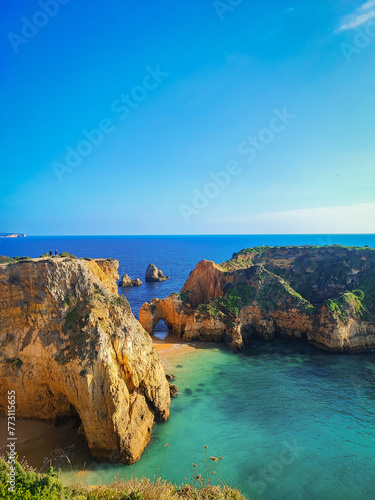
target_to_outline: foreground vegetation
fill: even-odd
[[[15,462],[15,485],[14,492],[9,491],[8,481],[10,469],[6,459],[0,457],[0,498],[12,500],[177,500],[182,499],[191,500],[246,500],[238,491],[225,486],[198,485],[196,480],[194,486],[187,485],[177,486],[160,478],[153,481],[143,478],[117,482],[107,486],[64,486],[56,472],[51,467],[46,474],[40,474],[26,464]]]

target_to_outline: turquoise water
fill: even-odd
[[[205,444],[210,454],[223,456],[215,477],[240,488],[250,499],[357,500],[375,498],[375,353],[364,355],[335,355],[321,352],[303,343],[278,341],[271,344],[254,341],[247,353],[233,354],[216,346],[176,356],[167,371],[175,374],[180,396],[172,401],[170,421],[154,426],[152,440],[138,463],[130,467],[92,461],[83,451],[74,468],[87,470],[85,474],[64,473],[65,481],[84,480],[90,483],[107,483],[118,477],[127,478],[132,475],[153,477],[158,475],[177,483],[190,482],[193,461],[198,464],[205,458]],[[29,237],[24,239],[0,240],[0,254],[38,256],[52,248],[73,253],[78,256],[119,258],[121,272],[143,279],[147,265],[152,261],[172,279],[162,283],[150,283],[118,291],[127,296],[135,316],[143,303],[155,297],[163,298],[173,291],[179,291],[197,262],[204,258],[221,262],[231,257],[232,253],[246,247],[257,245],[325,244],[368,245],[375,247],[375,235],[243,235],[239,236],[115,237]],[[157,327],[162,333],[163,325]]]
[[[375,476],[375,361],[373,355],[335,355],[323,353],[304,343],[281,341],[271,344],[255,341],[247,353],[235,355],[222,348],[198,349],[192,353],[180,353],[167,368],[176,375],[176,381],[180,394],[172,403],[170,421],[155,426],[151,443],[138,463],[130,467],[92,462],[86,465],[88,472],[84,478],[89,483],[108,483],[117,478],[128,478],[132,475],[154,477],[160,474],[164,478],[177,483],[190,482],[193,462],[199,464],[205,457],[205,444],[210,455],[225,457],[218,466],[216,478],[241,489],[248,498],[321,500],[374,498]],[[65,481],[77,480],[77,476],[65,473]]]

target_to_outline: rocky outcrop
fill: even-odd
[[[132,281],[130,277],[125,273],[122,277],[119,283],[119,286],[122,287],[127,287],[132,286]]]
[[[192,272],[180,293],[175,293],[162,300],[156,299],[143,305],[139,315],[141,324],[151,333],[160,319],[164,320],[170,330],[185,340],[224,341],[234,350],[240,350],[255,335],[269,341],[278,335],[306,339],[317,347],[338,352],[350,352],[367,351],[375,348],[375,250],[370,248],[353,248],[334,245],[322,247],[263,247],[247,249],[233,255],[232,259],[219,265],[209,261],[201,261]]]
[[[193,271],[191,272],[189,277],[180,293],[185,294],[185,298],[191,305],[196,306],[205,302],[211,298],[215,298],[223,296],[224,293],[221,287],[220,281],[223,273],[223,268],[212,261],[202,260],[204,261],[199,262]]]
[[[154,264],[149,264],[146,270],[145,278],[146,282],[159,282],[164,281],[171,278],[169,277],[171,276],[164,276],[163,272],[157,268]]]
[[[91,271],[106,287],[111,293],[117,293],[118,289],[117,290],[116,282],[119,278],[118,271],[118,261],[113,259],[91,259],[86,261],[87,265]]]
[[[92,454],[99,459],[132,463],[139,459],[150,438],[154,420],[164,421],[169,417],[170,391],[162,365],[149,337],[135,318],[125,297],[117,295],[116,287],[118,261],[60,258],[36,260],[0,265],[0,412],[6,413],[8,389],[16,392],[17,417],[45,420],[53,420],[60,416],[78,415],[82,422],[82,427]]]
[[[133,280],[125,273],[122,277],[119,283],[120,288],[121,287],[140,286],[142,285],[142,281],[138,278],[134,280]]]
[[[170,383],[169,384],[170,392],[170,396],[173,398],[177,398],[178,396],[178,390],[177,386]]]

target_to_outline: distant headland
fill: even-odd
[[[26,237],[26,234],[20,233],[0,233],[0,238],[22,238]]]
[[[278,336],[302,338],[319,348],[336,352],[368,352],[375,349],[375,249],[368,247],[347,247],[339,245],[323,246],[256,247],[244,249],[234,254],[231,259],[221,264],[205,260],[199,262],[191,273],[180,293],[174,293],[163,299],[156,298],[142,306],[139,313],[140,324],[151,334],[159,321],[163,320],[171,331],[186,341],[196,340],[220,342],[225,341],[234,352],[243,349],[253,335],[269,341]]]

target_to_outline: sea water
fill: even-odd
[[[133,476],[162,477],[178,484],[190,483],[194,463],[200,466],[197,473],[204,475],[204,460],[212,456],[224,458],[218,462],[216,474],[211,476],[214,482],[223,481],[242,490],[248,498],[309,500],[374,499],[375,473],[375,363],[372,355],[336,355],[320,352],[305,343],[280,340],[272,343],[255,341],[245,353],[235,354],[216,346],[209,349],[198,349],[192,353],[179,353],[168,368],[175,376],[180,396],[172,401],[170,421],[154,426],[152,439],[139,462],[130,467],[92,461],[87,463],[85,476],[68,473],[64,477],[69,482],[81,479],[90,484],[108,483],[116,479],[127,479]]]
[[[86,461],[84,474],[76,470],[64,473],[63,477],[66,482],[81,480],[93,484],[108,483],[116,479],[134,476],[161,477],[179,484],[190,483],[193,471],[192,463],[199,465],[197,472],[204,474],[205,465],[213,463],[208,456],[224,457],[217,462],[216,474],[210,474],[213,482],[223,481],[242,490],[246,497],[268,499],[361,499],[374,498],[375,478],[375,353],[348,355],[331,354],[320,351],[303,342],[280,340],[269,343],[254,340],[245,352],[236,355],[217,345],[203,349],[195,342],[196,350],[177,354],[169,359],[168,371],[174,373],[179,391],[179,397],[172,402],[169,422],[155,425],[151,441],[140,461],[132,466]],[[55,246],[78,256],[120,258],[120,272],[143,279],[146,266],[152,261],[172,278],[168,281],[120,291],[126,294],[136,314],[143,302],[154,297],[162,297],[179,290],[197,261],[204,258],[221,262],[231,257],[232,252],[254,245],[323,244],[367,245],[375,246],[375,236],[219,236],[195,237],[102,237],[48,238],[44,237],[0,241],[0,254],[37,256]]]

